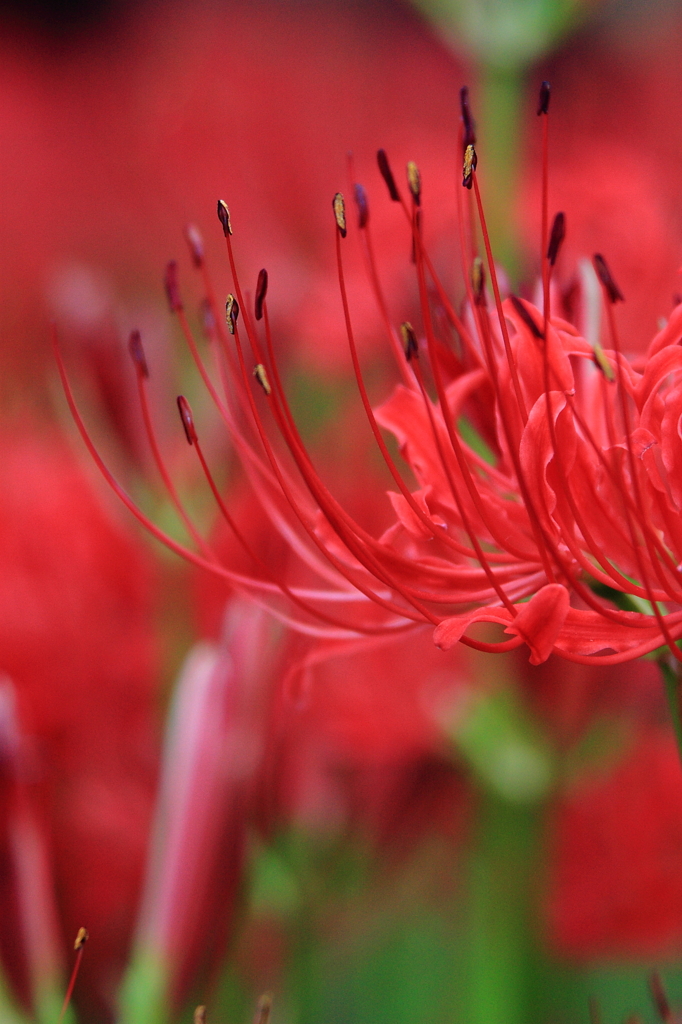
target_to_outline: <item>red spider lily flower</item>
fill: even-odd
[[[150,562],[139,539],[130,536],[107,510],[63,440],[45,437],[26,420],[13,426],[5,422],[0,479],[4,497],[0,509],[0,673],[12,680],[20,723],[31,768],[31,794],[44,827],[48,857],[59,898],[59,934],[64,961],[79,927],[86,924],[95,938],[88,949],[74,996],[80,1008],[94,1021],[110,1019],[113,995],[125,962],[142,875],[155,780],[157,726],[155,706],[156,653],[152,625],[154,583]],[[0,928],[3,946],[15,940],[4,932],[11,925],[7,916]]]
[[[555,811],[549,853],[549,871],[546,913],[549,939],[556,950],[573,958],[657,956],[678,952],[682,941],[682,886],[679,869],[679,851],[682,834],[682,806],[679,756],[672,737],[658,728],[644,728],[623,760],[606,770],[578,781],[559,801]]]
[[[203,275],[219,385],[214,383],[190,327],[180,291],[176,263],[169,264],[165,280],[169,303],[253,486],[277,530],[286,538],[315,576],[314,586],[291,585],[240,536],[258,575],[239,573],[220,563],[188,518],[165,468],[148,414],[144,417],[159,471],[199,550],[195,553],[168,537],[144,516],[104,466],[80,419],[60,360],[62,375],[74,416],[98,464],[126,504],[168,546],[241,589],[299,630],[326,639],[393,637],[431,626],[436,645],[445,651],[459,641],[482,651],[505,651],[527,644],[534,665],[554,654],[590,665],[631,660],[665,645],[681,659],[675,643],[682,635],[682,538],[679,527],[679,433],[682,356],[682,307],[650,343],[646,365],[639,371],[622,354],[614,306],[623,299],[602,255],[593,258],[609,323],[603,345],[586,341],[570,323],[552,314],[552,273],[565,232],[565,216],[558,213],[549,231],[547,207],[547,136],[549,86],[543,82],[538,112],[543,124],[542,297],[540,308],[513,296],[504,300],[487,234],[477,168],[474,130],[465,89],[462,94],[463,189],[457,189],[466,303],[460,317],[440,284],[423,239],[421,178],[416,164],[408,163],[406,199],[382,149],[378,156],[380,173],[409,230],[423,322],[418,333],[407,321],[396,331],[375,263],[368,203],[363,187],[356,185],[357,227],[370,282],[403,383],[375,410],[370,401],[357,354],[343,258],[349,226],[343,195],[333,196],[333,220],[342,311],[351,359],[368,425],[392,480],[393,525],[378,537],[367,530],[338,502],[302,441],[277,367],[268,312],[268,274],[259,273],[253,309],[246,303],[233,254],[231,213],[223,200],[217,204],[234,285],[221,318],[202,249],[194,233],[189,238],[193,262]],[[177,399],[183,426],[221,511],[238,537],[241,533],[215,483],[186,399]],[[148,370],[138,336],[130,339],[144,411]],[[494,644],[470,634],[476,623],[496,623],[510,638]],[[418,487],[410,482],[389,451],[381,427],[393,433]],[[475,225],[484,239],[485,264],[475,252]]]

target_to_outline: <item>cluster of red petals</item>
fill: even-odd
[[[548,241],[546,202],[544,212],[541,308],[511,296],[503,301],[486,230],[473,146],[468,146],[458,204],[466,298],[458,315],[439,281],[423,240],[420,171],[408,164],[409,200],[404,199],[382,150],[378,164],[391,198],[407,222],[420,301],[421,331],[402,323],[402,343],[381,285],[373,247],[367,196],[356,186],[357,230],[370,285],[403,381],[380,407],[373,410],[362,376],[343,269],[349,225],[342,195],[334,197],[335,236],[342,318],[369,432],[378,446],[394,486],[374,500],[393,508],[394,524],[378,536],[359,523],[337,499],[303,443],[278,369],[268,313],[268,274],[260,271],[254,307],[245,301],[233,254],[231,217],[225,202],[217,204],[233,282],[224,317],[219,312],[198,233],[187,233],[193,262],[203,277],[213,371],[209,371],[186,316],[175,263],[169,265],[165,283],[170,304],[247,475],[272,524],[306,567],[306,584],[293,583],[246,542],[216,486],[186,400],[178,400],[187,439],[194,447],[215,499],[248,555],[251,566],[243,573],[223,563],[199,535],[181,505],[156,444],[145,392],[148,369],[138,336],[131,339],[145,421],[159,471],[198,550],[185,549],[151,524],[112,478],[86,435],[96,460],[129,507],[163,542],[270,608],[299,631],[332,640],[396,635],[430,625],[436,645],[445,651],[460,641],[479,650],[501,652],[526,644],[534,665],[554,654],[581,663],[619,663],[667,646],[677,658],[682,628],[682,554],[679,420],[682,412],[682,307],[651,342],[644,362],[634,365],[622,354],[614,305],[622,298],[602,258],[595,256],[608,328],[589,343],[570,322],[552,314],[552,273],[564,226]],[[495,643],[470,635],[479,622],[500,626],[508,638]],[[381,429],[394,434],[410,472],[395,463]],[[478,223],[484,236],[487,272],[474,245]],[[489,274],[492,294],[488,296],[483,273]]]

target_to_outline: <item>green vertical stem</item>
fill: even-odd
[[[682,677],[679,664],[674,668],[665,658],[661,658],[658,662],[663,678],[665,690],[681,762],[682,762]]]
[[[474,113],[477,123],[479,167],[484,188],[483,200],[495,261],[504,267],[514,281],[521,273],[521,261],[515,222],[515,214],[520,176],[521,138],[522,126],[527,120],[525,80],[524,66],[500,67],[482,64],[480,68]]]
[[[540,812],[537,807],[510,803],[488,793],[482,793],[470,864],[468,898],[468,1012],[465,1017],[469,1024],[528,1024],[531,1015],[536,895],[534,881],[537,873]]]

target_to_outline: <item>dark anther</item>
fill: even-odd
[[[346,218],[345,213],[345,202],[342,193],[338,192],[334,196],[332,202],[332,206],[338,230],[341,238],[345,238],[347,234]]]
[[[476,142],[475,125],[471,113],[469,105],[469,91],[467,86],[463,86],[460,90],[460,99],[461,113],[463,124],[463,149],[465,150],[470,145],[474,146]]]
[[[417,357],[419,353],[416,335],[412,326],[409,322],[403,322],[400,329],[405,355],[408,362]]]
[[[516,312],[520,318],[528,328],[535,339],[542,340],[544,337],[543,331],[538,327],[529,311],[520,299],[512,294],[511,301]]]
[[[407,165],[407,176],[408,186],[416,205],[420,207],[421,201],[421,176],[418,168],[415,162],[409,161]]]
[[[223,199],[217,201],[217,209],[218,217],[222,225],[225,236],[232,235],[232,231],[229,208]]]
[[[234,335],[239,312],[239,305],[234,295],[230,294],[227,297],[225,310],[226,314],[226,321],[230,334]]]
[[[366,227],[369,217],[369,211],[366,193],[364,187],[360,184],[354,184],[354,195],[355,201],[358,211],[358,226],[361,230]]]
[[[171,312],[177,312],[183,309],[182,301],[180,297],[177,275],[177,263],[173,260],[167,264],[164,280],[165,288]]]
[[[185,235],[189,248],[192,260],[195,268],[201,269],[204,263],[204,246],[202,237],[196,226],[190,224],[185,227]]]
[[[539,116],[543,114],[547,115],[550,101],[550,83],[546,81],[543,81],[540,88],[537,115]]]
[[[381,149],[377,151],[377,161],[379,169],[388,189],[390,197],[393,201],[400,202],[400,196],[388,160],[385,150]]]
[[[673,1017],[670,1005],[663,986],[662,980],[658,972],[653,972],[649,980],[650,989],[655,1008],[658,1015],[663,1024],[668,1024],[672,1021]]]
[[[256,320],[261,320],[263,315],[263,304],[266,297],[268,285],[268,275],[266,269],[261,269],[258,276],[255,297],[255,316]]]
[[[180,395],[177,398],[178,409],[188,444],[193,445],[197,440],[197,435],[190,407],[184,396]]]
[[[471,280],[474,299],[475,304],[479,306],[485,305],[485,272],[482,257],[476,256],[473,262],[471,270]]]
[[[473,181],[473,174],[477,165],[477,156],[473,144],[471,144],[466,147],[464,155],[463,172],[463,178],[462,183],[464,187],[471,189]]]
[[[133,330],[130,335],[128,345],[130,354],[138,372],[145,378],[149,378],[149,371],[139,330]]]
[[[560,249],[565,237],[566,229],[566,221],[564,212],[558,212],[553,221],[547,253],[547,258],[551,266],[555,265]]]
[[[612,276],[609,268],[604,258],[601,254],[595,254],[593,258],[593,265],[601,283],[606,291],[609,301],[613,304],[619,301],[624,301],[624,297],[614,280]]]

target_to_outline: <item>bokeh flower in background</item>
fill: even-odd
[[[659,956],[675,948],[680,931],[673,874],[662,867],[661,850],[672,860],[677,826],[672,747],[659,737],[665,711],[651,664],[589,670],[550,661],[537,668],[502,658],[497,669],[456,649],[445,655],[422,637],[335,650],[271,624],[266,631],[277,652],[267,670],[247,797],[234,814],[226,774],[235,750],[226,718],[207,715],[191,761],[174,756],[194,696],[191,673],[178,684],[158,798],[157,821],[179,816],[178,831],[158,829],[137,940],[171,952],[170,976],[134,1007],[135,986],[124,1013],[144,1019],[190,990],[238,1019],[259,987],[276,986],[283,1019],[428,1020],[478,1020],[585,1019],[583,977],[600,958]],[[253,529],[267,563],[294,587],[312,584],[250,505],[240,506],[235,464],[182,360],[170,355],[170,329],[158,293],[159,268],[176,255],[187,294],[182,226],[198,218],[220,298],[231,287],[212,213],[219,194],[230,199],[244,280],[252,287],[263,260],[270,271],[269,311],[288,389],[322,465],[332,434],[316,421],[312,398],[324,370],[327,397],[343,428],[331,481],[367,530],[392,530],[413,553],[429,545],[375,466],[367,480],[349,453],[364,429],[343,380],[350,368],[334,263],[329,196],[347,188],[346,149],[354,149],[355,176],[367,186],[381,281],[392,318],[420,322],[410,229],[376,174],[372,154],[385,145],[396,169],[416,158],[424,181],[424,238],[457,312],[462,300],[454,194],[460,169],[455,98],[466,72],[406,7],[387,3],[375,7],[246,5],[140,8],[66,45],[7,34],[2,65],[2,120],[11,160],[2,162],[8,244],[3,249],[3,361],[8,402],[39,394],[35,359],[48,317],[56,315],[98,436],[141,500],[170,523],[168,499],[148,495],[157,477],[135,405],[135,375],[124,360],[129,330],[140,326],[150,365],[152,413],[171,472],[202,526],[210,520],[200,475],[171,419],[174,374],[192,399],[207,454],[243,530]],[[24,425],[5,455],[9,478],[38,480],[45,522],[69,522],[53,555],[39,555],[21,575],[41,618],[13,603],[8,637],[24,636],[16,622],[34,624],[22,651],[43,650],[50,671],[62,664],[73,690],[37,667],[24,676],[7,659],[25,736],[61,735],[50,764],[76,797],[56,800],[51,784],[36,782],[48,858],[53,858],[64,951],[82,923],[92,932],[76,992],[83,1020],[110,1016],[137,915],[157,746],[153,742],[156,696],[145,566],[134,539],[104,545],[92,564],[72,556],[91,534],[89,484],[72,484],[69,515],[58,512],[60,488],[21,444],[33,431]],[[553,58],[532,40],[543,74],[554,82],[550,203],[567,211],[568,230],[553,300],[580,312],[581,258],[605,250],[627,301],[622,347],[642,356],[677,287],[679,236],[676,207],[678,140],[669,116],[679,81],[674,13],[657,39],[603,18]],[[536,144],[530,131],[495,156],[496,123],[481,78],[473,91],[486,202],[495,201],[494,173],[511,157],[496,234],[515,259],[511,277],[532,293],[539,237]],[[387,398],[395,376],[359,250],[344,252],[353,321],[375,404]],[[192,642],[181,574],[161,562],[168,686],[182,647]],[[220,628],[230,587],[201,580],[192,603],[207,602],[218,675],[241,658]],[[74,630],[57,551],[77,576],[85,615],[108,607],[85,631]],[[629,848],[627,791],[640,785],[652,842]],[[197,788],[197,802],[171,797],[173,769],[182,763]],[[509,184],[520,168],[521,230],[511,232]],[[515,81],[510,129],[518,127],[528,61]],[[52,550],[55,529],[28,533],[28,551]],[[229,540],[230,557],[246,574],[267,576]],[[18,521],[31,522],[28,482],[19,490]],[[670,903],[669,915],[646,914],[651,894]],[[516,311],[510,313],[531,352],[534,343]],[[608,987],[608,971],[589,976],[597,988]],[[212,940],[202,947],[200,906]],[[541,904],[547,946],[538,953]],[[197,833],[185,842],[195,805]],[[79,683],[96,675],[104,689]],[[547,856],[538,867],[544,829]]]

